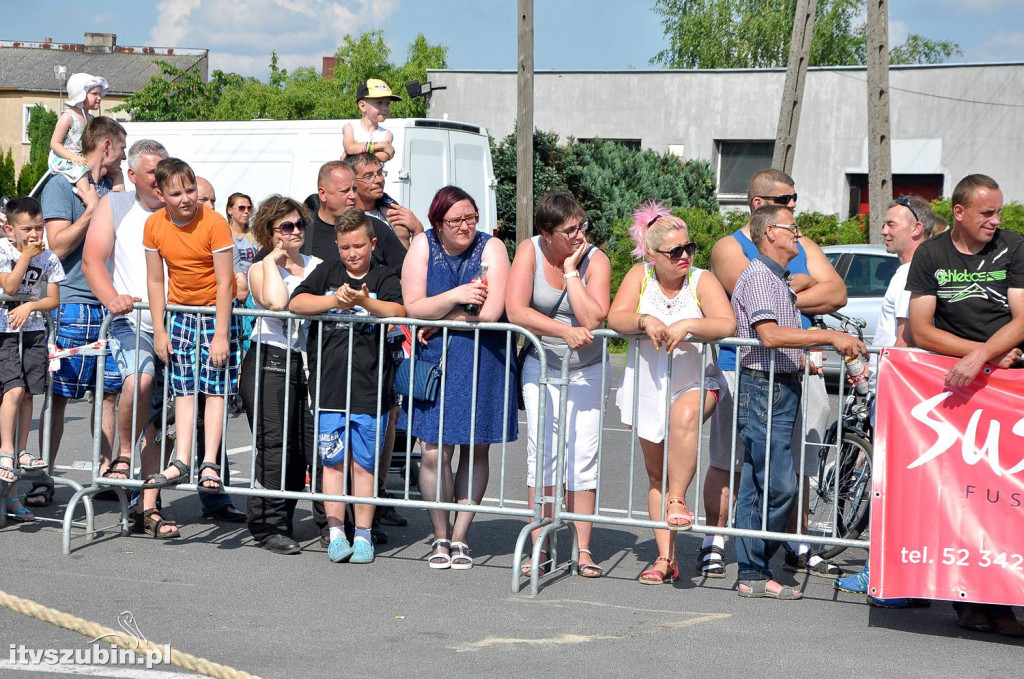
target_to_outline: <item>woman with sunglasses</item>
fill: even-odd
[[[667,209],[653,202],[641,206],[635,214],[631,232],[635,243],[634,256],[646,258],[631,269],[620,286],[608,316],[608,326],[622,334],[645,335],[651,340],[639,342],[639,356],[632,345],[628,351],[626,371],[616,398],[624,424],[631,426],[639,437],[649,479],[648,509],[651,520],[664,520],[670,530],[658,529],[654,531],[659,554],[652,567],[640,574],[641,584],[660,584],[673,581],[679,576],[673,531],[691,529],[695,515],[686,507],[685,494],[696,472],[696,453],[699,421],[707,419],[715,408],[719,386],[716,367],[705,348],[695,340],[712,341],[733,335],[736,329],[735,316],[722,286],[711,272],[691,266],[696,247],[689,237],[686,224]],[[667,466],[667,482],[663,483],[663,470]]]
[[[537,202],[534,224],[539,235],[519,244],[510,272],[505,301],[509,320],[539,335],[546,357],[547,377],[558,379],[565,354],[570,353],[569,374],[566,438],[568,453],[562,481],[566,488],[566,506],[571,513],[592,514],[595,508],[597,481],[597,454],[600,437],[600,417],[602,401],[602,345],[594,343],[591,330],[600,327],[607,315],[610,301],[610,264],[606,255],[586,241],[586,211],[568,192],[552,192]],[[533,507],[536,485],[537,438],[544,435],[543,495],[554,496],[554,461],[558,427],[559,388],[552,385],[541,391],[539,358],[535,349],[531,349],[520,369],[527,425],[528,502]],[[590,549],[591,522],[575,522],[580,553],[577,571],[583,577],[595,578],[603,576],[603,569],[594,562]],[[539,400],[544,392],[546,400],[544,424],[538,422]],[[543,574],[551,570],[546,558],[538,566]],[[523,575],[529,575],[531,565],[523,565]],[[551,505],[545,505],[546,515],[550,515]]]
[[[300,491],[304,488],[307,467],[314,458],[313,422],[308,402],[308,392],[302,352],[305,348],[308,322],[260,316],[254,325],[251,335],[252,345],[242,364],[239,392],[249,424],[256,434],[255,480],[262,487],[275,490],[280,489],[282,468],[287,469],[283,490]],[[286,311],[291,294],[322,260],[300,253],[308,221],[305,208],[295,200],[273,194],[262,202],[252,220],[252,232],[260,249],[248,271],[249,285],[255,309]],[[290,535],[296,500],[250,497],[248,503],[248,528],[260,546],[276,553],[298,553],[300,547]],[[319,523],[324,522],[322,505],[313,512]],[[287,464],[283,446],[287,438]],[[289,407],[285,411],[286,392]]]

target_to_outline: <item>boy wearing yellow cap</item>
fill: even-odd
[[[357,104],[361,113],[361,120],[356,124],[346,123],[343,129],[344,156],[365,153],[373,154],[384,164],[396,154],[393,145],[393,134],[381,125],[389,116],[391,101],[401,101],[401,98],[393,94],[390,88],[384,81],[372,78],[360,84],[357,90]]]

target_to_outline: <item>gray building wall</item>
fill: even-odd
[[[662,152],[673,151],[687,159],[708,159],[718,169],[718,141],[774,141],[785,74],[784,69],[714,71],[537,72],[535,76],[535,128],[555,132],[562,137],[639,139],[643,147]],[[1024,63],[1008,64],[893,67],[890,71],[893,174],[942,174],[944,195],[949,195],[958,179],[976,171],[991,175],[1002,185],[1006,202],[1024,200]],[[845,215],[850,211],[850,189],[847,174],[867,174],[866,71],[860,67],[812,69],[808,73],[793,173],[800,196],[800,209]],[[427,116],[481,124],[497,139],[512,133],[516,114],[516,72],[494,72],[439,70],[427,74],[435,89]],[[723,206],[743,204],[736,196],[721,195]]]

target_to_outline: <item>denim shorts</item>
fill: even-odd
[[[155,377],[159,361],[155,354],[152,333],[139,329],[125,317],[121,316],[112,319],[108,329],[108,336],[114,340],[110,345],[110,350],[119,369],[122,379],[135,374],[146,374]]]
[[[324,466],[335,467],[341,465],[345,458],[346,422],[349,422],[348,441],[353,461],[369,473],[374,471],[376,459],[383,447],[387,428],[388,412],[382,413],[379,419],[370,414],[355,414],[349,415],[345,412],[320,410],[317,432],[318,451]]]
[[[104,306],[96,304],[68,303],[59,305],[52,313],[53,321],[56,331],[56,349],[68,349],[91,343],[99,339],[100,326],[106,314]],[[95,389],[96,356],[80,354],[60,359],[60,367],[53,375],[53,391],[55,395],[75,399],[84,397],[85,393]],[[104,393],[119,392],[122,386],[121,374],[113,355],[108,351],[104,367]]]
[[[175,396],[194,395],[197,391],[208,395],[223,396],[237,393],[239,366],[239,348],[234,326],[229,331],[229,350],[226,364],[222,367],[213,366],[210,355],[210,347],[215,331],[215,316],[210,314],[200,314],[172,312],[170,334],[172,353],[169,358],[171,387]]]

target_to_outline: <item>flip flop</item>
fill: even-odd
[[[17,509],[9,510],[8,512],[13,521],[23,523],[31,522],[35,520],[35,515],[29,510],[23,506],[19,506]],[[13,504],[19,504],[19,498],[12,498],[6,502],[8,507]]]

